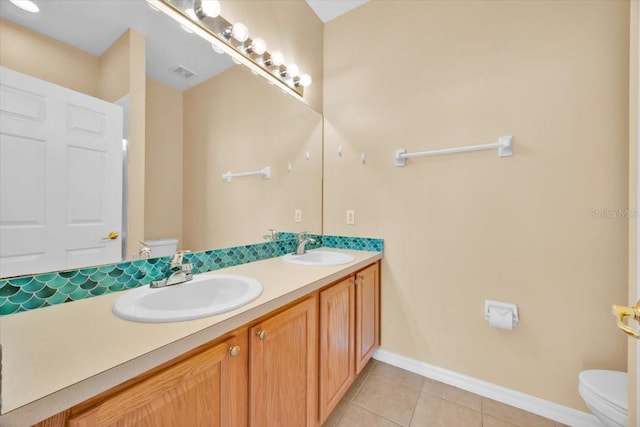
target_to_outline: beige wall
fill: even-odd
[[[100,97],[110,102],[114,102],[121,98],[129,93],[130,79],[129,71],[131,50],[131,31],[126,31],[106,50],[100,58],[100,70],[98,86],[98,92]]]
[[[626,369],[626,340],[617,330],[609,310],[612,303],[626,300],[628,219],[593,219],[592,209],[625,209],[628,204],[628,100],[629,4],[625,2],[458,1],[454,2],[374,1],[325,25],[325,130],[324,233],[384,237],[382,348],[419,360],[558,403],[587,410],[577,392],[578,372],[588,368]],[[506,133],[514,135],[514,156],[500,159],[494,151],[409,160],[405,168],[394,167],[394,151],[399,148],[415,151],[487,143]],[[521,322],[513,332],[490,328],[482,317],[485,298],[515,303],[520,307]],[[356,226],[345,225],[345,209],[356,209]],[[358,160],[363,151],[368,156],[366,166]],[[341,144],[345,152],[341,158],[335,153]]]
[[[146,80],[146,145],[145,168],[145,240],[168,238],[177,238],[182,246],[182,218],[183,170],[183,92],[151,79]]]
[[[185,247],[195,250],[232,246],[259,242],[270,227],[279,230],[321,232],[322,170],[322,117],[312,109],[253,75],[245,67],[234,67],[184,93],[184,195],[183,234]],[[245,172],[271,166],[272,178],[268,180],[258,177],[235,178],[231,183],[225,183],[221,175],[228,171]],[[294,223],[294,212],[297,208],[302,210],[302,223]],[[292,162],[292,172],[287,171],[288,162]],[[308,150],[311,159],[304,159]]]
[[[262,37],[267,43],[267,47],[269,51],[279,50],[284,54],[286,63],[296,63],[300,68],[301,72],[311,74],[313,81],[312,85],[305,89],[304,101],[317,111],[322,112],[323,77],[323,23],[312,10],[304,0],[245,0],[241,1],[229,0],[221,0],[221,15],[230,22],[243,22],[249,29],[251,38]]]
[[[630,48],[629,53],[630,61],[629,84],[630,88],[629,95],[629,208],[638,210],[638,99],[638,87],[640,76],[639,62],[640,20],[640,6],[638,2],[632,2],[630,17]],[[640,366],[640,356],[637,351],[639,341],[629,338],[628,343],[629,412],[629,425],[634,426],[640,423],[638,408],[630,402],[637,402],[638,378]],[[629,223],[629,297],[628,302],[632,305],[639,300],[638,289],[638,225],[637,218]],[[635,327],[639,326],[640,322],[636,322]]]
[[[10,21],[0,18],[0,65],[73,90],[93,96],[98,96],[99,58],[16,24]]]
[[[129,94],[129,117],[130,123],[128,153],[128,242],[127,259],[137,253],[138,247],[137,242],[145,239],[145,165],[146,85],[145,40],[144,35],[135,30],[129,29],[100,57],[100,76],[98,90],[100,97],[113,102]]]

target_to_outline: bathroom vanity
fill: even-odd
[[[111,309],[117,293],[5,317],[2,322],[4,369],[2,425],[87,426],[121,423],[125,425],[166,425],[167,420],[179,420],[173,425],[216,425],[243,426],[247,425],[318,426],[326,419],[379,345],[380,329],[380,252],[337,250],[355,256],[354,261],[344,265],[328,267],[310,267],[290,264],[275,258],[228,268],[215,272],[251,276],[263,283],[264,293],[247,306],[227,313],[193,321],[155,324],[124,321],[113,315]]]

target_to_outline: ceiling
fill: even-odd
[[[370,0],[306,0],[307,3],[324,23],[326,23],[337,17],[346,13],[368,2]]]
[[[7,0],[0,0],[0,16],[99,57],[121,35],[129,28],[135,29],[146,36],[146,68],[147,76],[181,90],[191,87],[235,65],[229,56],[215,53],[207,42],[195,35],[186,33],[177,23],[162,13],[151,9],[144,0],[34,0],[40,8],[40,13],[34,14],[25,12],[16,7]],[[197,74],[187,79],[169,71],[180,64]]]
[[[133,28],[146,36],[146,68],[147,76],[181,90],[187,89],[233,66],[232,60],[226,55],[216,54],[207,42],[193,34],[189,34],[182,30],[178,24],[160,12],[152,10],[144,0],[34,0],[40,8],[40,13],[35,14],[24,12],[6,0],[0,0],[0,16],[67,44],[97,56],[102,55],[111,44],[129,28]],[[369,0],[305,0],[324,23],[367,2]],[[170,71],[180,64],[196,74],[186,79],[178,74]]]

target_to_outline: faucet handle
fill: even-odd
[[[299,243],[306,239],[307,240],[311,243],[313,244],[317,241],[313,238],[306,236],[310,232],[306,231],[305,231],[303,232],[298,233],[298,243]]]
[[[150,258],[152,255],[152,251],[149,246],[145,242],[141,241],[138,241],[139,248],[138,253],[138,257],[141,258]]]
[[[268,230],[268,234],[263,236],[264,239],[270,241],[279,241],[279,232],[276,230],[271,228],[269,229]]]
[[[175,267],[181,266],[183,263],[184,255],[189,252],[191,251],[185,250],[181,251],[178,251],[171,257],[170,264],[172,268]]]
[[[171,267],[175,267],[181,265],[182,263],[183,258],[183,254],[179,252],[175,252],[177,253],[173,254],[170,260],[170,263]]]

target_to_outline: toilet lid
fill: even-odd
[[[623,372],[603,370],[588,370],[580,373],[579,378],[580,383],[586,387],[594,394],[625,411],[626,412],[628,403],[627,390],[627,373]]]

